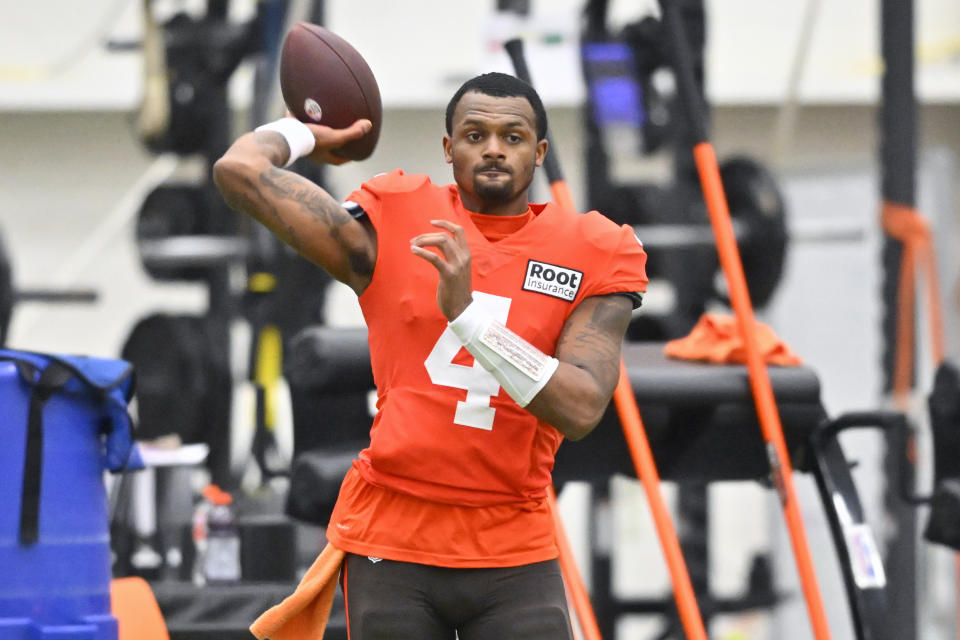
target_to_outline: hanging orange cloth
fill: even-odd
[[[301,580],[294,592],[280,603],[260,615],[250,628],[251,633],[260,640],[317,640],[322,638],[329,618],[339,575],[345,556],[344,552],[328,543]]]
[[[742,364],[746,362],[746,351],[739,327],[734,316],[707,313],[702,315],[699,321],[687,336],[667,342],[663,349],[666,355],[674,358],[709,362],[715,364]],[[786,366],[801,365],[802,359],[765,324],[756,321],[757,341],[764,360],[767,364]]]
[[[881,212],[881,225],[886,234],[903,244],[899,278],[895,345],[896,351],[892,386],[895,398],[901,407],[906,406],[907,396],[912,383],[914,352],[914,316],[915,281],[919,265],[926,271],[931,347],[934,364],[938,366],[944,357],[944,344],[941,306],[935,256],[930,229],[925,219],[911,206],[884,201]]]

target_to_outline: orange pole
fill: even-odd
[[[649,502],[657,533],[672,580],[674,595],[683,627],[689,640],[707,640],[706,631],[672,521],[659,489],[660,480],[624,363],[621,359],[620,376],[614,394],[614,400],[631,456]]]
[[[562,180],[558,180],[551,183],[550,187],[553,198],[555,202],[568,211],[573,212],[577,211],[571,192],[567,183]]]
[[[709,142],[700,142],[694,146],[693,151],[712,227],[714,231],[720,263],[727,281],[730,298],[744,342],[750,384],[756,406],[763,438],[767,445],[774,483],[778,490],[815,638],[822,640],[831,638],[826,615],[818,585],[793,482],[792,469],[772,388],[756,337],[756,324],[740,257],[713,147]]]
[[[560,567],[568,588],[580,626],[586,640],[601,640],[601,634],[590,602],[588,593],[575,561],[573,554],[559,510],[556,496],[553,486],[548,486],[548,498],[551,512],[555,526],[556,540],[560,553],[559,559]]]

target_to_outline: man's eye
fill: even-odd
[[[522,141],[522,137],[518,135],[515,134],[511,134],[507,136],[508,141],[512,143],[518,143]]]
[[[480,141],[482,136],[478,133],[476,132],[472,132],[467,134],[466,138],[470,141],[472,142],[476,142]]]

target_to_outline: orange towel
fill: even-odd
[[[673,358],[704,361],[716,364],[746,363],[746,351],[736,319],[732,316],[713,314],[704,314],[688,336],[667,342],[664,348],[665,355]],[[800,357],[792,351],[788,345],[778,338],[770,327],[762,323],[756,322],[756,336],[764,361],[768,364],[787,366],[799,365],[802,361]]]
[[[345,557],[345,553],[328,543],[301,580],[294,592],[280,603],[260,615],[250,628],[251,633],[260,640],[318,640],[322,638],[329,618],[340,571]]]

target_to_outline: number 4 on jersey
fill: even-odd
[[[458,401],[453,422],[460,425],[487,430],[492,429],[496,410],[490,406],[490,399],[499,393],[500,386],[498,381],[475,360],[471,367],[452,362],[463,346],[449,326],[440,336],[424,364],[430,378],[434,384],[467,390],[465,401]],[[499,322],[506,324],[511,302],[510,298],[474,291],[473,296],[473,304],[477,304]]]

